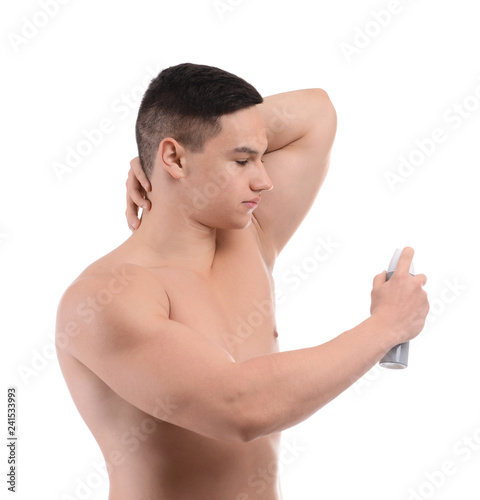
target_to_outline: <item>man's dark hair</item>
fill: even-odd
[[[142,99],[136,123],[136,138],[141,165],[148,178],[151,174],[160,142],[167,137],[172,137],[192,152],[202,152],[206,140],[218,134],[221,130],[220,117],[260,103],[264,100],[256,89],[240,77],[215,67],[188,63],[184,63],[164,69],[151,82]]]

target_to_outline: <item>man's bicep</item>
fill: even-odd
[[[267,172],[273,184],[273,189],[262,194],[262,201],[254,213],[262,229],[263,235],[277,255],[283,248],[297,229],[310,209],[327,174],[330,162],[330,155],[336,132],[336,112],[328,97],[321,94],[321,99],[318,105],[318,119],[305,135],[290,144],[266,154],[263,158]]]
[[[235,364],[233,359],[225,350],[208,340],[191,328],[171,320],[159,311],[152,312],[144,303],[133,303],[128,301],[128,297],[122,297],[122,303],[110,304],[95,315],[90,324],[79,325],[80,333],[73,338],[69,347],[70,353],[91,370],[115,392],[129,403],[150,415],[205,435],[227,439],[235,439],[235,421],[230,419],[229,400],[234,397],[233,388],[228,386],[229,376]]]

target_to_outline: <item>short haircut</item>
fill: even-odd
[[[192,152],[202,152],[206,140],[215,136],[221,131],[220,117],[263,102],[263,98],[253,86],[238,76],[215,67],[188,63],[183,63],[163,70],[151,82],[143,97],[139,110],[136,123],[136,138],[141,165],[148,178],[152,172],[159,145],[164,138],[171,137]]]

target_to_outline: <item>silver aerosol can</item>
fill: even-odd
[[[408,367],[409,342],[405,342],[394,347],[379,361],[380,366],[391,369],[403,369]],[[386,277],[387,281],[391,278],[397,266],[402,250],[397,248],[389,264]],[[410,275],[414,276],[414,266],[412,261],[409,271]]]

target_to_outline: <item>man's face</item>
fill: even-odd
[[[260,198],[262,192],[273,187],[262,162],[262,157],[268,146],[265,124],[256,106],[253,106],[221,117],[221,132],[206,142],[202,153],[187,152],[188,174],[184,181],[185,191],[193,218],[204,225],[221,229],[241,229],[250,225],[252,212],[257,206],[247,201]]]

